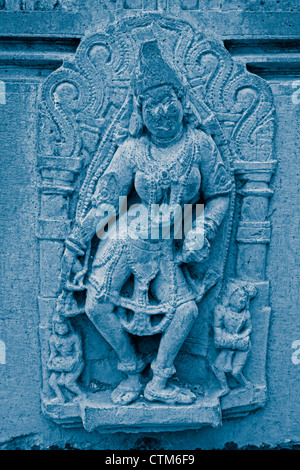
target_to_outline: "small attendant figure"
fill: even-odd
[[[219,352],[212,368],[222,387],[221,397],[230,392],[226,374],[231,374],[234,379],[241,385],[246,387],[249,383],[243,374],[243,370],[249,355],[251,348],[250,336],[252,329],[251,318],[249,308],[250,301],[256,294],[256,290],[254,286],[241,282],[233,281],[228,286],[224,304],[219,304],[216,308],[214,314],[214,343]]]
[[[53,332],[49,340],[50,352],[48,363],[48,368],[51,372],[49,383],[56,396],[54,400],[59,403],[63,403],[67,400],[62,390],[68,391],[77,396],[82,395],[82,391],[78,385],[77,381],[83,370],[84,366],[81,343],[80,337],[73,329],[69,321],[56,313],[53,318]]]

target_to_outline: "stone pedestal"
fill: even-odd
[[[204,426],[210,426],[217,427],[221,425],[221,409],[219,400],[217,396],[211,395],[200,397],[191,405],[168,405],[160,403],[150,403],[141,398],[137,401],[127,406],[119,406],[112,403],[110,399],[110,395],[111,391],[103,391],[84,398],[77,403],[62,405],[57,405],[50,402],[44,405],[44,412],[50,419],[65,426],[78,426],[82,423],[84,427],[87,431],[114,432],[120,431],[129,433],[146,431],[147,432],[170,431],[177,431],[187,429],[198,429]]]

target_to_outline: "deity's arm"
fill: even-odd
[[[252,324],[250,314],[250,312],[246,319],[243,330],[242,331],[239,335],[239,337],[240,339],[248,337],[251,334],[252,330]]]
[[[49,340],[50,355],[49,356],[48,363],[48,367],[51,367],[53,359],[56,357],[57,353],[57,352],[52,335]]]
[[[81,340],[78,334],[77,333],[73,333],[73,345],[74,359],[76,360],[76,364],[77,363],[81,361],[83,356],[82,353],[82,347]]]
[[[226,309],[223,305],[219,305],[215,308],[214,315],[213,327],[214,333],[214,343],[216,348],[223,349],[236,349],[240,338],[238,335],[234,335],[228,332],[225,327],[224,322],[224,318],[227,313]]]
[[[204,228],[201,223],[203,215],[196,222],[196,227],[190,229],[185,238],[182,253],[182,258],[185,263],[194,262],[203,262],[209,255],[211,242],[215,239],[219,228],[224,218],[229,206],[229,197],[232,187],[232,183],[230,174],[225,165],[213,139],[200,130],[196,130],[194,134],[194,144],[196,161],[198,165],[201,176],[201,186],[200,191],[203,197],[205,205],[204,212]]]
[[[222,349],[225,348],[233,348],[236,341],[235,337],[227,332],[224,323],[224,317],[226,314],[226,309],[222,305],[218,305],[215,309],[214,316],[213,328],[214,332],[214,341],[215,347]]]
[[[225,314],[224,307],[220,305],[218,305],[215,309],[214,313],[213,328],[214,334],[214,338],[215,346],[219,348],[222,342],[224,325],[223,324],[223,315]]]
[[[206,237],[209,241],[213,240],[216,234],[218,229],[222,222],[228,209],[229,205],[229,198],[228,194],[223,196],[218,196],[213,198],[208,201],[205,206],[205,216],[204,220],[205,232]]]
[[[132,151],[131,146],[127,143],[119,147],[113,157],[111,162],[104,173],[98,181],[95,191],[91,199],[92,206],[87,214],[81,221],[76,223],[71,233],[65,242],[67,247],[72,251],[77,252],[79,256],[84,253],[87,243],[92,239],[96,232],[101,230],[108,222],[107,217],[103,217],[103,213],[106,211],[110,214],[110,208],[114,209],[114,215],[118,214],[119,204],[119,198],[128,195],[132,186],[133,176]]]
[[[218,229],[222,222],[228,209],[229,203],[229,197],[232,187],[231,177],[224,163],[215,143],[212,138],[200,131],[197,131],[196,138],[196,150],[198,154],[200,171],[202,180],[201,187],[201,191],[203,195],[205,203],[204,221],[206,238],[211,242],[214,238]]]
[[[204,214],[204,227],[196,223],[196,228],[192,228],[187,234],[185,240],[183,250],[183,260],[185,263],[192,262],[201,262],[208,257],[211,243],[215,238],[219,228],[225,216],[229,206],[229,197],[232,187],[232,183],[230,175],[212,138],[201,131],[197,130],[195,133],[195,144],[196,160],[198,164],[201,176],[201,192],[205,203]]]

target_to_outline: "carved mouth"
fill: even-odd
[[[171,129],[171,126],[165,127],[167,126],[157,126],[158,131],[159,130],[168,131]]]

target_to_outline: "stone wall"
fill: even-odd
[[[297,209],[299,198],[299,184],[297,180],[299,144],[300,96],[300,0],[123,0],[62,0],[56,1],[0,0],[0,80],[5,84],[0,88],[1,182],[1,264],[2,268],[0,330],[0,340],[5,343],[6,357],[0,360],[0,447],[7,448],[49,447],[70,445],[78,448],[113,449],[151,448],[168,449],[222,448],[230,441],[240,447],[299,443],[299,356],[296,349],[300,339],[299,318],[299,274],[297,264],[299,252],[299,223]],[[179,15],[201,28],[221,37],[235,61],[246,64],[249,71],[256,73],[268,81],[273,91],[277,118],[276,157],[278,161],[277,171],[272,182],[273,196],[270,209],[272,236],[268,255],[267,276],[270,281],[272,310],[268,344],[267,365],[268,400],[265,406],[245,417],[225,420],[219,429],[205,428],[195,431],[125,434],[121,432],[114,434],[88,433],[81,428],[62,429],[42,415],[40,400],[42,377],[39,332],[38,295],[40,291],[39,256],[38,240],[36,236],[40,179],[37,170],[37,117],[41,86],[46,77],[66,60],[71,60],[83,35],[102,29],[116,18],[128,15],[140,15],[144,11],[157,11]]]

